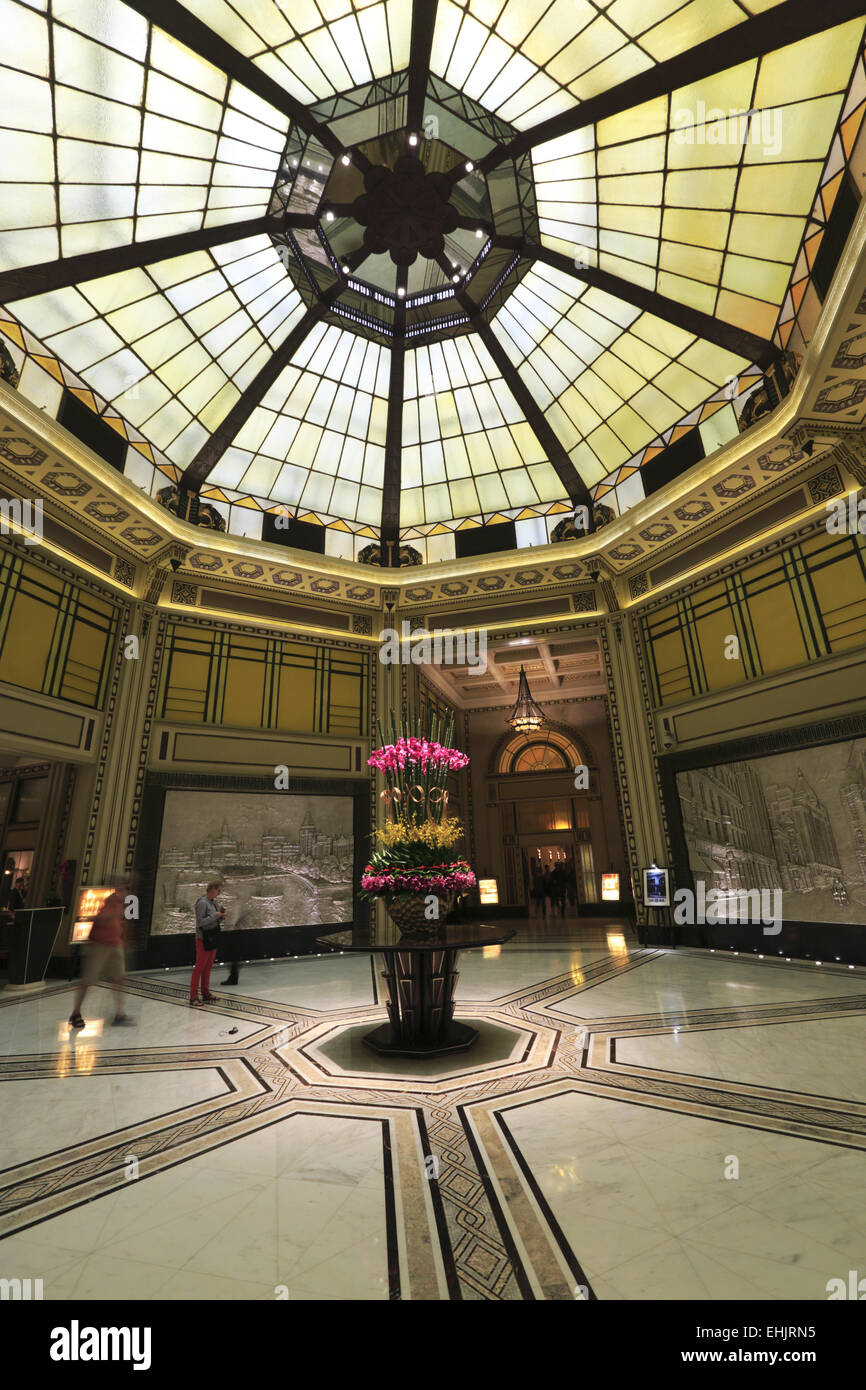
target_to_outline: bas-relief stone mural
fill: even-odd
[[[227,924],[243,930],[352,922],[354,861],[353,804],[350,797],[280,793],[238,793],[197,789],[166,792],[150,935],[193,933],[195,902],[214,878],[225,880],[219,903],[227,909]]]
[[[703,879],[707,889],[733,893],[742,890],[781,889],[784,920],[866,923],[866,739],[862,738],[677,773],[677,782],[690,867],[696,880]]]

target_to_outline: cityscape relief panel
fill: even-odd
[[[354,858],[352,798],[332,796],[225,792],[202,790],[170,790],[166,793],[150,932],[156,936],[194,932],[194,903],[212,879],[223,878],[225,886],[219,900],[227,910],[227,923],[243,930],[352,922]]]
[[[859,739],[677,773],[677,782],[690,867],[696,880],[721,893],[767,888],[781,890],[784,920],[866,922],[866,738]]]

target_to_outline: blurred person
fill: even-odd
[[[239,970],[242,943],[239,934],[244,919],[242,917],[232,925],[228,933],[222,956],[222,963],[230,970],[227,978],[220,983],[224,986],[233,986],[239,984]]]
[[[9,911],[14,912],[24,907],[25,905],[27,889],[27,880],[24,875],[19,875],[16,879],[10,894],[6,905]]]
[[[105,901],[93,922],[89,936],[83,947],[85,958],[84,972],[75,994],[72,1012],[68,1021],[71,1028],[80,1029],[86,1025],[80,1011],[89,987],[104,976],[111,980],[115,998],[114,1026],[130,1026],[135,1022],[124,1011],[125,946],[127,942],[127,926],[124,910],[124,900],[121,881],[112,880],[113,891]]]
[[[570,855],[565,862],[565,885],[567,898],[569,909],[573,911],[576,905],[577,897],[575,867],[573,858]]]
[[[190,984],[190,1006],[216,1002],[216,996],[210,993],[210,974],[216,955],[218,934],[226,915],[224,908],[217,907],[216,900],[223,886],[223,880],[213,880],[207,886],[205,894],[198,898],[195,904],[195,938],[196,956]]]
[[[543,872],[544,913],[546,917],[551,903],[552,893],[552,878],[549,864],[545,864]]]
[[[552,905],[554,910],[558,909],[559,913],[564,916],[565,910],[565,869],[562,861],[557,861],[552,873],[550,882]]]
[[[531,900],[534,905],[535,915],[543,916],[543,900],[544,896],[543,877],[541,866],[538,860],[533,858],[531,862],[531,883],[530,894]]]

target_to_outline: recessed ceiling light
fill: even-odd
[[[341,162],[344,166],[348,166],[351,162],[351,157],[347,152],[341,156]]]
[[[328,210],[325,214],[325,219],[329,222],[333,222],[334,218],[334,214],[332,210]]]
[[[341,270],[343,274],[348,275],[350,272],[350,267],[346,264],[341,265]]]
[[[397,294],[399,298],[404,298],[406,292],[403,287],[398,287]]]
[[[452,282],[456,284],[457,283],[459,282],[460,278],[459,274],[455,273],[452,277]]]
[[[409,135],[409,142],[410,146],[416,146],[418,143],[418,138],[417,134],[413,133]]]
[[[465,169],[467,173],[471,173],[474,169],[474,164],[471,160],[465,162]]]
[[[476,228],[476,238],[481,239],[484,234],[483,228]]]

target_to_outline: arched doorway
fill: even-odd
[[[588,751],[568,727],[547,726],[536,733],[507,735],[496,751],[491,771],[500,780],[499,803],[503,823],[512,829],[502,844],[514,901],[523,902],[534,916],[551,916],[577,910],[579,904],[593,904],[598,898],[593,845],[593,824],[600,818],[593,814],[593,796],[587,785],[595,763]],[[578,777],[578,769],[587,769],[586,778]]]

